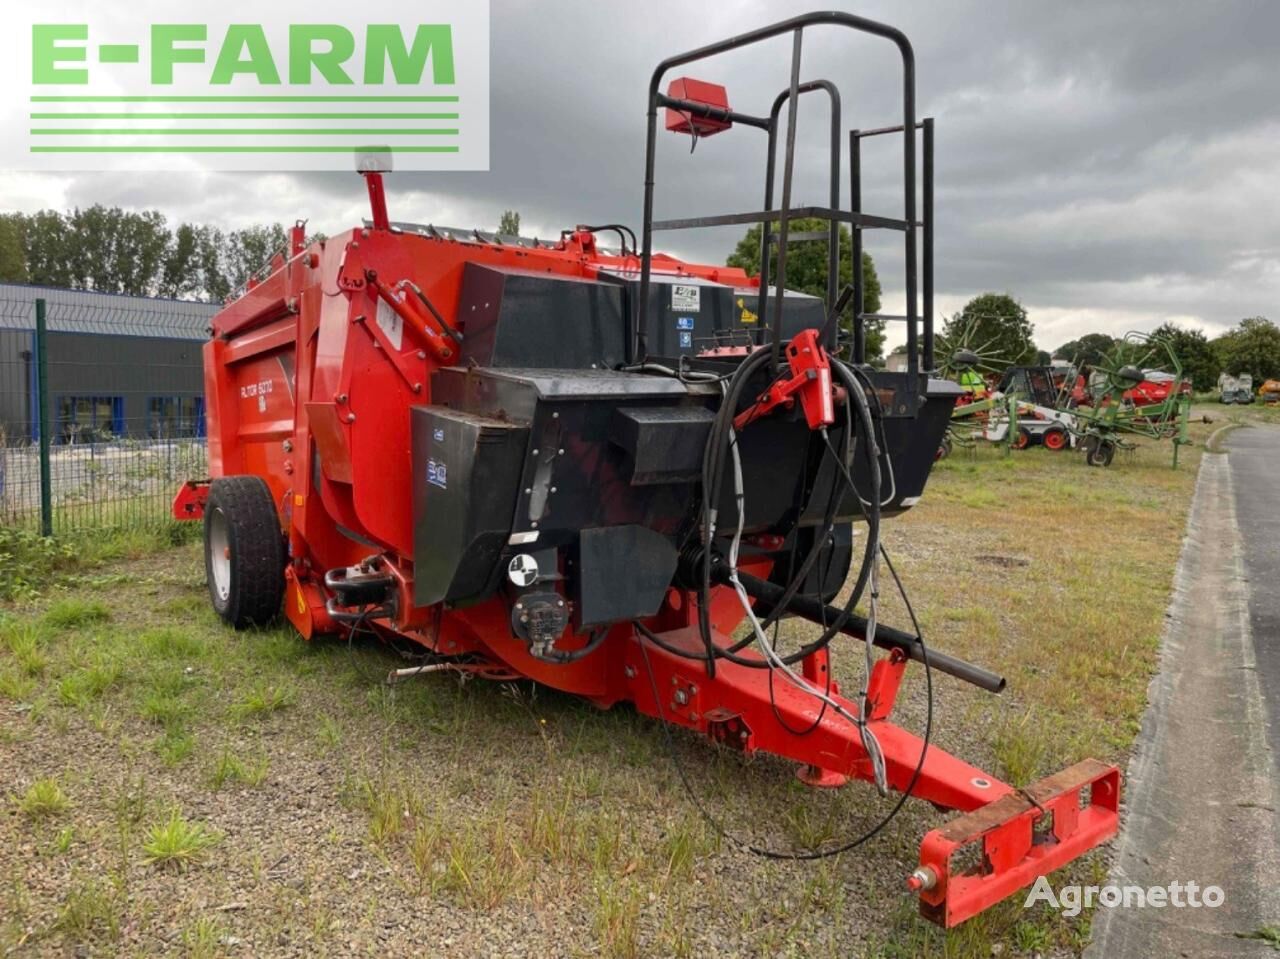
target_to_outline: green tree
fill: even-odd
[[[157,288],[158,295],[173,298],[181,298],[191,296],[201,291],[202,283],[200,264],[200,254],[201,228],[192,224],[185,223],[178,226],[166,250]]]
[[[267,272],[272,255],[288,247],[288,234],[280,223],[249,227],[226,234],[221,251],[222,272],[231,290],[237,289],[245,285],[251,276],[262,276]]]
[[[1090,333],[1062,345],[1055,352],[1060,357],[1083,367],[1092,367],[1102,362],[1103,358],[1116,346],[1117,340],[1109,335],[1100,333]]]
[[[518,236],[520,229],[520,215],[517,211],[507,210],[502,213],[497,231],[498,234],[505,235]]]
[[[1280,329],[1272,321],[1260,316],[1243,319],[1236,328],[1219,337],[1212,342],[1213,349],[1223,369],[1234,376],[1242,372],[1250,373],[1256,386],[1267,379],[1280,378]]]
[[[788,243],[786,285],[789,289],[825,298],[827,291],[828,263],[827,244],[824,240]],[[757,224],[749,229],[726,260],[728,266],[741,268],[751,276],[759,274],[761,235],[761,226]],[[872,257],[864,251],[862,261],[864,293],[864,313],[878,313],[881,305],[881,287]],[[839,229],[839,259],[838,288],[842,289],[852,281],[852,241],[850,231],[843,224]],[[880,358],[884,342],[883,322],[871,321],[866,326],[866,350],[868,359]],[[827,221],[815,218],[804,218],[789,221],[789,232],[825,232],[828,227]],[[853,304],[841,314],[841,328],[852,331]],[[776,277],[776,243],[771,246],[770,274]]]
[[[961,329],[972,329],[969,342],[983,346],[983,352],[999,357],[1012,365],[1030,364],[1038,355],[1032,339],[1034,328],[1021,304],[1008,294],[984,293],[970,300],[963,309],[946,321],[943,332],[947,336],[957,335]]]
[[[28,281],[28,274],[24,244],[24,218],[19,214],[8,214],[0,216],[0,281],[24,283]]]
[[[34,284],[74,288],[80,285],[73,280],[69,259],[67,223],[62,214],[53,210],[42,210],[25,218],[24,234],[29,281]]]
[[[1182,365],[1184,376],[1190,377],[1194,390],[1203,391],[1214,389],[1220,370],[1218,360],[1208,338],[1199,330],[1185,329],[1172,323],[1165,323],[1152,332],[1152,336],[1167,341]]]

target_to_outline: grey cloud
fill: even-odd
[[[1007,289],[1049,317],[1054,341],[1073,335],[1063,314],[1114,326],[1153,325],[1168,315],[1192,317],[1211,327],[1275,309],[1280,292],[1280,124],[1273,104],[1280,82],[1274,43],[1280,35],[1280,5],[1260,2],[964,2],[866,3],[848,9],[904,28],[917,48],[920,111],[938,117],[938,292],[949,302],[986,289]],[[651,69],[663,56],[806,9],[808,3],[635,3],[494,1],[492,11],[491,169],[488,173],[395,175],[389,197],[396,217],[493,228],[502,209],[519,209],[525,225],[546,235],[578,221],[639,219],[643,167],[644,97]],[[173,218],[234,224],[306,216],[320,229],[335,233],[363,213],[363,192],[354,175],[260,176],[69,176],[68,202],[157,207]],[[662,137],[659,164],[659,214],[754,209],[763,191],[763,141],[744,129],[701,141],[692,157],[684,138]],[[895,123],[900,76],[894,51],[884,42],[833,35],[816,35],[806,48],[804,77],[829,76],[843,85],[846,127]],[[700,72],[728,86],[733,104],[761,113],[786,82],[786,41]],[[802,109],[796,196],[807,203],[824,201],[826,130],[823,107],[815,98]],[[880,144],[867,152],[866,208],[891,214],[899,210],[896,144]],[[732,231],[662,237],[666,247],[720,262],[736,239]],[[900,288],[901,249],[895,237],[876,237],[873,246],[890,300]]]

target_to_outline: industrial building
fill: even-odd
[[[205,431],[201,347],[217,304],[0,283],[0,435],[9,446],[38,439],[36,300],[43,297],[47,305],[47,411],[53,444],[63,445],[126,438],[141,440],[201,437]]]

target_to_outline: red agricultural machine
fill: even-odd
[[[766,752],[797,762],[802,780],[824,787],[865,779],[906,797],[965,813],[927,836],[909,884],[928,918],[951,927],[1103,842],[1117,830],[1119,770],[1091,759],[1019,790],[893,724],[894,698],[911,661],[937,672],[999,693],[1002,677],[926,646],[918,632],[878,623],[880,523],[919,501],[959,388],[928,373],[932,366],[932,120],[916,121],[913,50],[898,30],[841,12],[804,15],[663,61],[649,83],[645,191],[640,242],[625,226],[579,226],[553,244],[390,222],[377,152],[364,169],[373,214],[367,225],[307,246],[298,228],[291,250],[217,316],[204,351],[211,479],[186,483],[173,504],[177,517],[204,520],[209,591],[217,612],[236,628],[286,615],[304,637],[367,631],[421,650],[425,661],[492,678],[526,678],[609,707],[621,703],[745,753]],[[746,128],[765,133],[767,156],[762,210],[657,222],[653,213],[659,109],[670,131],[699,138]],[[836,86],[800,78],[802,37],[817,27],[858,31],[893,43],[902,56],[903,112],[899,126],[845,133]],[[890,374],[865,364],[861,276],[837,290],[840,223],[853,228],[853,264],[860,264],[863,230],[896,230],[904,239],[908,370]],[[672,70],[780,36],[791,41],[790,82],[764,114],[732,109],[722,86],[683,79],[662,87]],[[652,251],[655,231],[764,222],[759,274],[683,262]],[[816,91],[831,106],[829,204],[792,208],[798,99]],[[890,135],[902,143],[904,212],[898,219],[861,212],[860,141]],[[786,290],[789,221],[801,217],[826,219],[831,281],[825,299]],[[840,636],[865,643],[867,673],[849,695],[830,674],[831,643]],[[816,636],[786,652],[770,636],[782,616],[812,622]],[[847,142],[851,202],[841,207],[840,172]],[[923,213],[917,213],[917,139],[923,139]],[[854,313],[850,343],[838,331],[843,311]],[[605,251],[596,235],[618,234],[621,248]]]

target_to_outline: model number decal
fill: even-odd
[[[240,395],[242,399],[246,399],[271,393],[273,389],[273,380],[263,380],[256,383],[245,384],[240,387]]]
[[[675,311],[689,311],[696,312],[700,310],[700,287],[692,285],[672,285],[671,290],[671,308]]]

